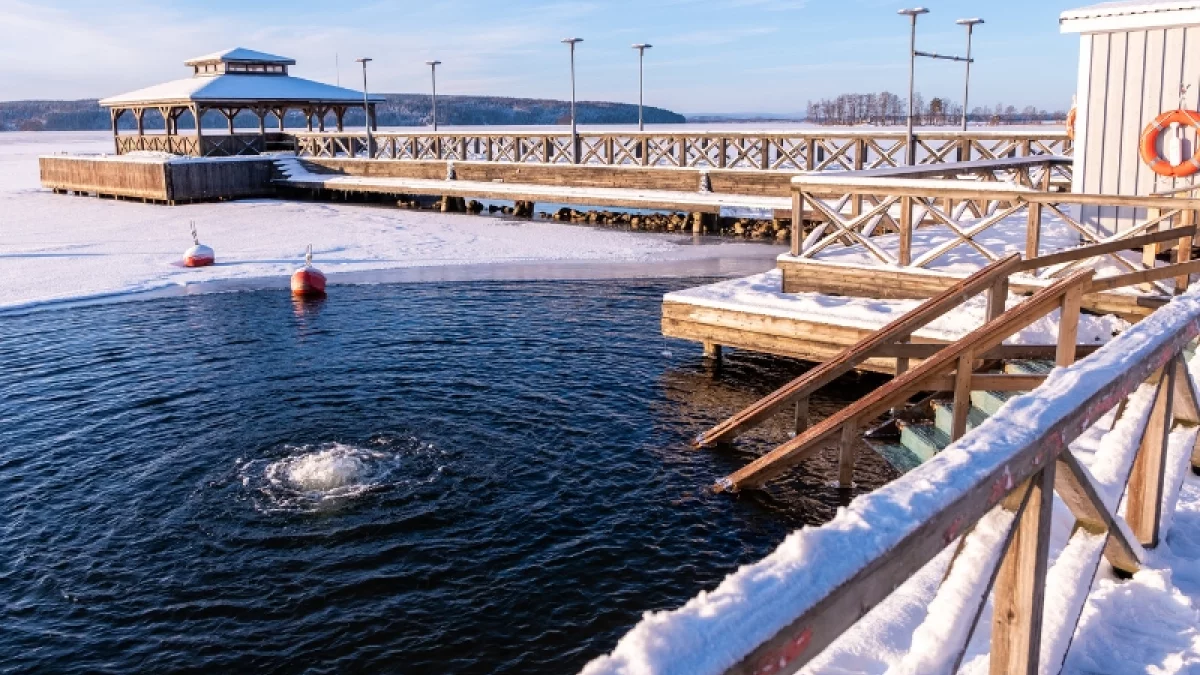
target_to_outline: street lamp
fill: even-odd
[[[913,108],[915,92],[914,86],[916,49],[916,36],[917,16],[928,13],[928,9],[921,7],[916,8],[899,10],[898,14],[910,17],[911,23],[910,50],[909,85],[906,145],[906,163],[910,166],[915,165],[916,160],[913,126]]]
[[[436,133],[438,129],[437,112],[437,108],[436,73],[436,67],[442,63],[438,60],[430,60],[425,63],[431,67],[432,93],[432,108],[433,130]]]
[[[364,111],[367,142],[367,159],[373,158],[373,142],[371,124],[371,115],[368,95],[367,78],[367,63],[374,59],[363,57],[355,60],[362,64],[363,80]]]
[[[561,42],[569,45],[570,55],[571,97],[571,133],[573,158],[572,159],[573,163],[578,164],[580,160],[580,148],[577,130],[576,109],[575,63],[575,45],[584,39],[575,37],[562,39]]]
[[[969,89],[971,65],[972,39],[974,25],[986,23],[982,18],[958,19],[956,24],[965,26],[967,30],[967,44],[965,68],[965,76],[963,106],[962,123],[962,131],[966,132],[968,127],[968,109]]]
[[[639,131],[644,131],[643,102],[644,79],[643,72],[644,53],[646,49],[652,48],[652,44],[643,43],[633,44],[631,48],[639,50],[639,88],[638,111],[638,119]]]

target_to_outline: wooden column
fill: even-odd
[[[900,198],[900,222],[898,263],[902,266],[911,266],[911,254],[913,234],[913,198],[906,196]]]
[[[306,107],[301,109],[305,116],[306,120],[306,127],[307,131],[311,132],[313,131],[312,120],[312,108]]]
[[[345,106],[335,106],[334,111],[336,122],[336,128],[338,132],[344,131],[344,115],[346,110]]]
[[[800,256],[804,235],[803,228],[803,222],[804,200],[801,192],[793,190],[792,195],[791,255],[794,256]]]
[[[124,113],[124,109],[114,108],[110,108],[110,118],[114,143],[114,152],[117,154],[121,154],[121,150],[119,138],[118,123],[119,119]]]
[[[202,157],[206,155],[204,144],[202,118],[203,120],[204,109],[197,104],[192,104],[191,109],[194,119],[197,142],[197,155]]]
[[[1127,490],[1126,519],[1135,537],[1146,547],[1155,547],[1158,542],[1162,495],[1164,482],[1168,441],[1173,419],[1175,379],[1181,357],[1177,356],[1164,367],[1159,380],[1151,413],[1132,470]]]
[[[1037,258],[1040,247],[1041,221],[1042,217],[1043,205],[1039,203],[1027,203],[1027,212],[1026,259]]]
[[[842,426],[839,442],[839,489],[848,490],[853,487],[853,473],[856,462],[857,443],[859,436],[859,427],[852,421]]]
[[[144,136],[144,115],[145,109],[140,107],[132,109],[133,114],[136,122],[137,132],[138,136]]]
[[[1058,340],[1056,352],[1056,365],[1065,367],[1074,363],[1076,356],[1076,350],[1081,303],[1084,287],[1076,286],[1067,291],[1063,297],[1060,306],[1059,329]]]
[[[372,131],[378,131],[377,122],[376,105],[372,103],[373,104],[369,104],[367,113]]]
[[[1036,675],[1038,671],[1043,615],[1045,582],[1047,570],[1052,509],[1055,464],[1052,458],[1047,458],[1047,466],[1028,481],[1028,496],[1023,508],[1019,508],[1012,536],[997,573],[994,588],[990,668],[991,675]],[[1024,494],[1023,487],[1013,494]]]

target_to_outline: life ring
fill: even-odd
[[[1194,175],[1200,168],[1200,150],[1188,160],[1173,166],[1158,153],[1158,139],[1160,133],[1174,123],[1191,126],[1200,131],[1200,112],[1179,109],[1162,113],[1143,131],[1140,142],[1140,156],[1150,169],[1160,176],[1180,178]]]
[[[1066,118],[1067,136],[1069,140],[1074,141],[1075,139],[1075,128],[1077,116],[1077,107],[1073,105],[1069,111]]]

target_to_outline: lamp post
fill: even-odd
[[[916,159],[913,126],[913,109],[915,92],[914,77],[915,79],[916,35],[917,19],[919,15],[929,13],[928,9],[921,7],[899,10],[898,14],[910,17],[911,23],[910,50],[909,84],[906,145],[906,163],[910,166],[915,165]]]
[[[577,130],[576,109],[575,62],[575,45],[584,40],[581,38],[564,38],[561,42],[569,45],[570,53],[571,100],[571,122],[572,162],[578,164],[580,160],[580,148]]]
[[[437,66],[442,63],[438,60],[425,61],[431,68],[432,98],[432,119],[433,131],[437,132],[438,128],[437,111],[436,69]]]
[[[971,66],[972,41],[973,29],[975,25],[986,23],[982,18],[958,19],[957,24],[965,26],[967,30],[967,44],[965,68],[965,75],[963,105],[962,124],[962,131],[966,132],[968,128],[968,110],[969,90]]]
[[[652,48],[652,44],[643,43],[633,44],[631,48],[639,50],[639,87],[638,110],[638,119],[639,131],[644,131],[643,102],[644,80],[644,70],[643,66],[645,49]]]
[[[373,59],[364,57],[355,60],[362,64],[363,80],[364,111],[367,142],[367,159],[373,158],[373,150],[374,146],[373,141],[371,125],[371,116],[367,83],[367,63]]]

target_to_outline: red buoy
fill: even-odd
[[[184,258],[184,265],[187,267],[200,267],[212,265],[215,261],[215,255],[213,249],[199,242],[194,221],[190,223],[192,236],[194,245],[185,251]]]
[[[312,266],[312,258],[311,245],[309,245],[306,257],[305,266],[295,271],[291,278],[291,289],[293,296],[304,297],[325,297],[326,277],[320,270]]]

